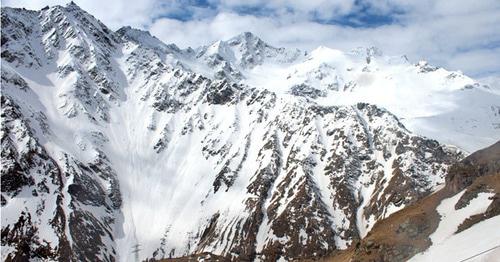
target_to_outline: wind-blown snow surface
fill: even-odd
[[[472,152],[490,145],[500,139],[500,99],[498,87],[482,85],[459,72],[452,72],[432,66],[423,61],[413,65],[404,57],[390,57],[382,56],[379,51],[373,48],[365,50],[361,49],[347,53],[324,47],[320,47],[312,51],[309,55],[290,64],[282,64],[270,63],[257,66],[247,72],[247,79],[243,80],[247,84],[283,93],[288,93],[295,88],[304,95],[314,99],[321,105],[348,105],[360,102],[368,102],[384,107],[399,117],[407,128],[419,134],[436,139],[443,143],[455,145],[467,151]]]
[[[447,167],[462,156],[453,148],[414,134],[401,123],[397,116],[382,108],[361,102],[371,102],[395,111],[416,130],[433,129],[439,136],[448,132],[453,141],[461,135],[470,138],[469,144],[457,144],[469,150],[498,138],[494,125],[498,123],[498,96],[461,74],[377,56],[374,48],[365,53],[344,54],[324,47],[311,53],[272,47],[248,32],[206,47],[184,50],[162,43],[148,33],[126,27],[114,32],[72,3],[65,7],[58,6],[38,11],[2,8],[2,162],[6,163],[2,168],[2,259],[20,252],[15,243],[26,241],[31,251],[24,255],[29,258],[43,250],[48,260],[107,260],[134,261],[134,245],[140,244],[140,259],[181,256],[197,252],[208,252],[240,259],[272,260],[319,256],[344,248],[368,233],[373,224],[423,197],[442,185]],[[456,118],[459,124],[445,122],[460,112],[477,120],[477,138],[472,136],[474,127],[462,126],[468,118]],[[471,102],[460,110],[449,97],[482,99],[487,94],[489,100]],[[444,107],[441,111],[437,97],[442,93]],[[387,96],[378,94],[387,84]],[[428,117],[428,122],[415,122],[423,116]]]

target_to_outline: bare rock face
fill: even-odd
[[[114,32],[73,4],[36,11],[2,8],[2,167],[1,171],[2,239],[2,259],[6,261],[27,259],[93,261],[125,261],[135,256],[131,249],[140,245],[140,259],[207,256],[212,253],[217,259],[250,261],[254,260],[271,261],[316,258],[350,247],[366,236],[375,223],[428,195],[443,184],[448,167],[463,157],[460,153],[431,139],[418,136],[407,130],[395,115],[375,105],[360,103],[348,106],[320,106],[310,98],[324,96],[321,90],[298,87],[292,98],[249,86],[239,81],[238,70],[259,65],[269,60],[288,62],[300,56],[299,52],[272,47],[248,33],[214,46],[183,50],[164,43],[144,32],[126,27]],[[189,65],[196,62],[208,68],[213,75],[205,75]]]
[[[500,142],[498,142],[482,150],[478,151],[464,159],[461,163],[454,165],[446,177],[446,183],[455,191],[459,191],[468,186],[478,177],[496,174],[500,172]]]

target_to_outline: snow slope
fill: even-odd
[[[309,97],[323,105],[348,105],[360,102],[376,104],[385,108],[400,117],[405,126],[418,134],[436,139],[443,143],[454,145],[471,152],[492,144],[500,139],[500,102],[499,90],[494,86],[483,85],[459,72],[451,72],[441,68],[432,67],[424,61],[412,65],[405,57],[386,57],[371,49],[361,49],[348,53],[325,47],[320,47],[312,51],[309,55],[290,64],[269,63],[256,66],[244,74],[248,77],[242,81],[247,84],[285,94],[293,92],[294,88],[302,91],[302,95]]]
[[[500,216],[495,216],[480,222],[472,227],[456,234],[455,233],[459,225],[467,218],[473,215],[483,213],[491,202],[491,197],[495,193],[481,193],[475,198],[465,207],[456,211],[454,206],[463,194],[465,190],[451,198],[443,200],[437,210],[441,216],[441,220],[437,229],[430,237],[433,244],[428,250],[413,257],[410,261],[461,261],[471,257],[475,258],[466,261],[494,261],[498,258],[497,254],[500,247],[500,234],[495,229],[500,228]]]

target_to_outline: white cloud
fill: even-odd
[[[391,55],[406,54],[413,61],[425,59],[437,65],[452,69],[460,69],[472,76],[500,75],[500,34],[498,28],[500,24],[500,1],[496,0],[471,1],[467,0],[375,0],[369,1],[339,0],[335,1],[321,0],[249,0],[245,1],[229,0],[209,0],[210,8],[187,6],[192,1],[178,0],[165,1],[157,0],[131,1],[119,0],[76,0],[77,4],[101,20],[113,29],[126,25],[147,29],[167,43],[175,43],[182,47],[204,45],[220,39],[226,39],[245,31],[250,31],[260,36],[266,41],[277,46],[296,47],[309,50],[321,45],[346,50],[361,46],[376,46]],[[338,24],[320,24],[317,19],[340,19],[345,15],[359,12],[363,9],[370,14],[391,16],[398,22],[388,25],[355,28]],[[67,1],[55,0],[3,0],[3,5],[25,7],[31,9],[39,9],[46,5],[63,4]],[[164,17],[182,16],[190,12],[189,21],[183,21]]]
[[[450,58],[447,62],[449,65],[449,67],[453,67],[453,69],[461,70],[465,72],[475,71],[477,69],[477,65],[480,65],[480,69],[486,74],[491,73],[496,73],[499,77],[500,75],[499,71],[494,72],[495,68],[496,70],[500,69],[500,61],[499,57],[500,51],[500,47],[490,49],[481,49],[464,52],[457,53]],[[489,73],[488,70],[492,70]]]

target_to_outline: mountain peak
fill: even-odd
[[[227,42],[230,46],[238,45],[242,44],[248,46],[260,46],[258,45],[270,47],[270,45],[269,45],[260,38],[254,34],[250,32],[246,31],[234,37],[230,38]]]
[[[75,11],[84,12],[86,13],[86,11],[85,11],[79,6],[75,3],[75,2],[71,1],[70,2],[66,4],[65,9],[69,11]]]
[[[115,32],[121,37],[128,38],[126,39],[137,41],[138,39],[136,38],[145,38],[143,37],[149,38],[153,38],[161,42],[159,39],[153,36],[147,31],[136,28],[134,28],[130,26],[123,26]]]
[[[260,38],[251,32],[247,31],[242,33],[238,36],[246,39],[260,39]]]
[[[156,37],[150,34],[150,32],[141,29],[133,28],[130,26],[123,26],[115,32],[119,35],[118,36],[125,40],[134,42],[148,48],[155,49],[159,49],[168,52],[178,52],[181,50],[174,44],[166,44]]]
[[[232,37],[231,39],[245,39],[256,38],[260,38],[251,32],[247,31],[244,32],[240,33]]]

